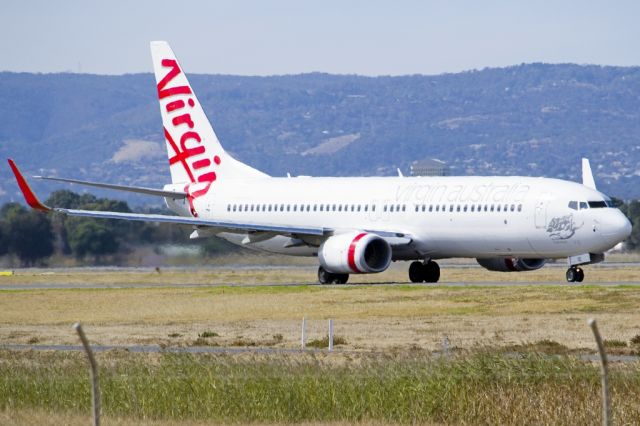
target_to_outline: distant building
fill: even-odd
[[[436,159],[424,159],[422,160],[414,161],[411,166],[411,176],[448,176],[450,173],[449,167],[443,161]]]

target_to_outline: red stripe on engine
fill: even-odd
[[[360,233],[353,239],[349,247],[348,254],[348,264],[352,271],[356,273],[358,273],[363,272],[358,269],[356,264],[355,261],[355,252],[358,241],[368,234],[364,233]]]

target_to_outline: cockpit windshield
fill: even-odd
[[[615,208],[614,203],[610,200],[599,200],[595,201],[571,201],[568,203],[568,207],[573,210],[584,210],[590,208]]]
[[[590,208],[604,208],[608,207],[607,203],[604,201],[588,201],[588,204]]]

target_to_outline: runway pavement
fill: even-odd
[[[316,282],[301,283],[297,282],[285,283],[261,283],[257,284],[237,283],[192,284],[142,283],[108,283],[92,284],[70,283],[23,283],[0,284],[0,290],[30,290],[83,289],[120,289],[169,288],[204,288],[227,287],[281,287],[314,286],[331,288],[338,287],[383,286],[420,285],[427,287],[505,287],[554,286],[578,287],[584,285],[609,286],[640,286],[640,281],[598,282],[569,283],[565,281],[549,282],[509,282],[485,281],[477,282],[444,282],[424,284],[419,284],[404,282],[391,282],[365,283],[338,285],[322,285]]]

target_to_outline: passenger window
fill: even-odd
[[[522,204],[519,204],[517,209],[519,213],[520,212],[522,211]]]
[[[510,211],[513,212],[515,211],[515,206],[513,203],[510,207]]]
[[[227,211],[231,211],[231,207],[228,203],[227,206]]]
[[[461,211],[461,206],[459,205],[456,206],[456,211],[459,212]]]
[[[499,205],[497,205],[496,210],[498,212],[502,211],[501,210],[501,206]]]
[[[468,206],[466,205],[464,205],[463,210],[464,212],[468,212],[467,211]]]
[[[432,212],[433,210],[433,206],[431,205],[429,205],[429,210],[427,211]]]
[[[439,212],[440,209],[438,208],[441,206],[437,205],[436,206],[436,210],[435,208],[436,212]]]
[[[357,212],[360,212],[361,210],[361,205],[357,205]]]

